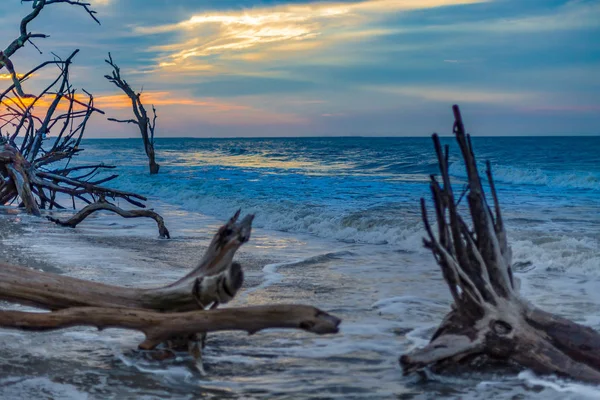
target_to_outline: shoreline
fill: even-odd
[[[32,219],[33,224],[47,224],[48,231],[42,233],[33,232],[37,227],[21,220],[26,216],[15,209],[2,208],[0,212],[0,263],[26,267],[50,273],[63,274],[82,279],[89,279],[117,286],[156,287],[174,282],[189,272],[201,258],[213,235],[203,237],[189,236],[184,232],[173,231],[176,235],[170,240],[158,239],[155,234],[155,227],[149,224],[147,231],[140,235],[113,235],[96,225],[87,223],[80,228],[71,229],[48,223],[43,219]],[[275,257],[258,256],[242,247],[236,254],[235,261],[242,263],[245,276],[242,292],[252,291],[262,283],[263,268],[268,265],[285,261]],[[12,241],[29,241],[28,235],[38,239],[43,237],[44,243],[32,242],[21,245]],[[115,230],[128,230],[129,226],[111,226]],[[118,221],[126,225],[129,221],[116,217]],[[100,220],[105,219],[111,215],[100,215]],[[231,303],[239,302],[237,296]]]

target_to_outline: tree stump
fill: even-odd
[[[432,135],[442,179],[441,183],[432,175],[430,184],[437,223],[437,236],[429,222],[424,199],[421,199],[422,216],[428,236],[423,244],[432,251],[453,297],[452,309],[444,319],[427,346],[404,355],[400,359],[405,375],[428,367],[437,372],[451,366],[467,365],[475,359],[491,359],[516,364],[542,374],[552,374],[594,383],[600,383],[600,334],[592,329],[538,309],[520,296],[517,283],[511,268],[512,257],[489,162],[486,172],[495,211],[488,206],[471,143],[470,136],[466,134],[459,108],[455,105],[453,109],[455,118],[454,131],[466,168],[468,179],[467,201],[472,226],[459,214],[448,171],[448,146],[443,150],[437,135]]]

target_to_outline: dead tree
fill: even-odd
[[[243,284],[244,275],[240,264],[233,261],[234,255],[241,245],[249,240],[253,215],[248,215],[238,223],[239,211],[216,234],[196,268],[181,279],[168,285],[153,289],[139,289],[113,286],[34,270],[23,267],[0,264],[0,300],[51,310],[43,313],[0,310],[0,327],[37,331],[55,330],[74,326],[115,327],[139,330],[146,334],[146,339],[139,345],[140,349],[151,350],[164,342],[184,343],[193,355],[200,357],[200,345],[198,341],[204,333],[228,330],[241,330],[252,333],[269,328],[295,328],[318,334],[336,333],[340,323],[339,319],[313,307],[302,305],[271,305],[256,307],[215,309],[217,305],[226,303],[233,299]]]
[[[90,4],[82,1],[76,0],[21,0],[22,3],[32,3],[32,10],[27,16],[22,19],[20,26],[20,35],[10,43],[4,51],[0,51],[0,70],[6,67],[12,79],[16,92],[22,97],[28,97],[23,91],[21,86],[21,82],[18,78],[18,75],[10,58],[15,52],[21,48],[28,42],[32,43],[32,39],[48,38],[48,35],[40,33],[33,33],[28,31],[28,24],[32,22],[41,12],[47,5],[58,4],[67,4],[82,7],[89,15],[95,21],[100,24],[99,20],[95,16],[96,12],[90,8]]]
[[[109,118],[110,121],[124,123],[131,123],[138,126],[143,142],[145,151],[149,161],[149,166],[150,174],[158,174],[160,165],[155,162],[154,138],[157,116],[155,107],[152,106],[153,116],[151,120],[141,100],[141,93],[135,93],[127,82],[121,76],[120,68],[114,62],[109,52],[108,59],[104,61],[113,68],[111,75],[105,75],[105,78],[116,86],[127,95],[131,102],[135,119],[121,120],[113,118]]]
[[[27,213],[39,216],[42,210],[63,209],[66,200],[75,208],[76,201],[94,205],[99,199],[121,199],[137,207],[144,207],[145,197],[137,194],[113,189],[104,185],[118,176],[114,174],[101,176],[101,172],[115,168],[102,163],[93,165],[72,165],[75,156],[83,150],[80,145],[90,118],[95,113],[105,114],[94,106],[94,97],[84,90],[79,94],[71,84],[69,71],[77,50],[64,60],[59,58],[41,64],[24,74],[17,74],[10,57],[27,42],[35,38],[46,38],[46,34],[30,33],[27,26],[38,16],[45,6],[62,3],[82,7],[96,21],[95,13],[86,2],[61,0],[24,1],[33,3],[33,11],[24,18],[20,25],[20,35],[0,55],[0,69],[6,66],[12,78],[12,84],[0,93],[0,205],[15,204],[24,208]],[[58,77],[37,95],[26,94],[22,85],[40,70],[58,67]],[[128,212],[121,209],[120,215]]]
[[[429,221],[424,199],[421,200],[422,216],[428,236],[424,243],[432,252],[440,268],[454,300],[451,311],[444,319],[427,346],[404,355],[399,359],[405,374],[431,367],[436,372],[448,367],[490,360],[513,363],[542,374],[552,374],[595,383],[600,383],[600,334],[592,329],[539,309],[522,298],[518,291],[518,282],[511,269],[512,257],[489,162],[486,172],[495,212],[488,206],[475,158],[470,136],[466,134],[458,106],[454,106],[454,132],[464,160],[468,178],[468,192],[466,196],[470,213],[471,225],[459,213],[458,204],[451,185],[448,167],[448,146],[443,150],[437,134],[433,138],[442,180],[440,184],[435,176],[431,177],[431,187],[437,223],[437,235]]]

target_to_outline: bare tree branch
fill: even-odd
[[[152,105],[153,115],[153,120],[149,118],[146,110],[141,100],[141,93],[135,93],[128,83],[121,76],[121,71],[119,66],[114,62],[110,52],[105,62],[112,67],[111,75],[105,75],[105,78],[112,83],[127,95],[131,102],[135,119],[125,120],[118,120],[114,118],[109,118],[110,121],[125,123],[132,123],[137,125],[143,141],[145,151],[149,161],[150,174],[157,174],[161,166],[155,162],[154,138],[157,116],[155,107]]]

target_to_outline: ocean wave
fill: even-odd
[[[513,250],[513,260],[515,264],[526,266],[527,272],[533,269],[560,272],[567,272],[591,276],[600,276],[600,242],[597,238],[586,236],[578,238],[557,233],[550,233],[543,235],[532,235],[528,238],[523,238],[521,233],[517,238],[510,240],[510,244]]]
[[[495,181],[504,183],[528,185],[543,186],[554,188],[561,188],[584,189],[600,190],[600,173],[595,172],[583,171],[558,172],[554,173],[537,168],[523,168],[496,164],[492,164],[492,170]],[[457,177],[466,178],[466,172],[463,163],[454,162],[450,166],[449,170],[450,174]],[[485,170],[486,166],[482,164],[478,166],[481,172]]]
[[[394,211],[390,210],[391,216],[383,217],[381,210],[366,209],[359,212],[354,211],[350,212],[320,205],[285,202],[268,203],[246,199],[229,200],[210,196],[190,196],[183,193],[184,198],[181,202],[184,208],[223,218],[227,217],[238,208],[242,208],[245,213],[252,213],[256,215],[254,226],[261,228],[285,232],[309,234],[320,237],[337,240],[349,243],[361,243],[382,245],[386,244],[412,246],[416,242],[420,244],[422,234],[419,220],[409,220],[400,216],[392,216]]]
[[[231,192],[230,198],[201,191],[184,181],[174,186],[172,182],[161,183],[161,181],[150,183],[141,180],[134,184],[136,191],[155,199],[163,199],[165,207],[171,209],[173,205],[186,211],[199,213],[221,219],[227,219],[238,209],[242,209],[244,213],[251,213],[256,215],[254,227],[285,232],[306,234],[351,243],[382,244],[402,245],[408,249],[421,246],[422,230],[420,216],[413,210],[406,210],[406,204],[381,205],[356,209],[353,204],[338,203],[329,205],[291,200],[274,197],[270,199],[257,199],[248,197],[241,193]],[[121,186],[132,188],[132,182],[121,182]]]

